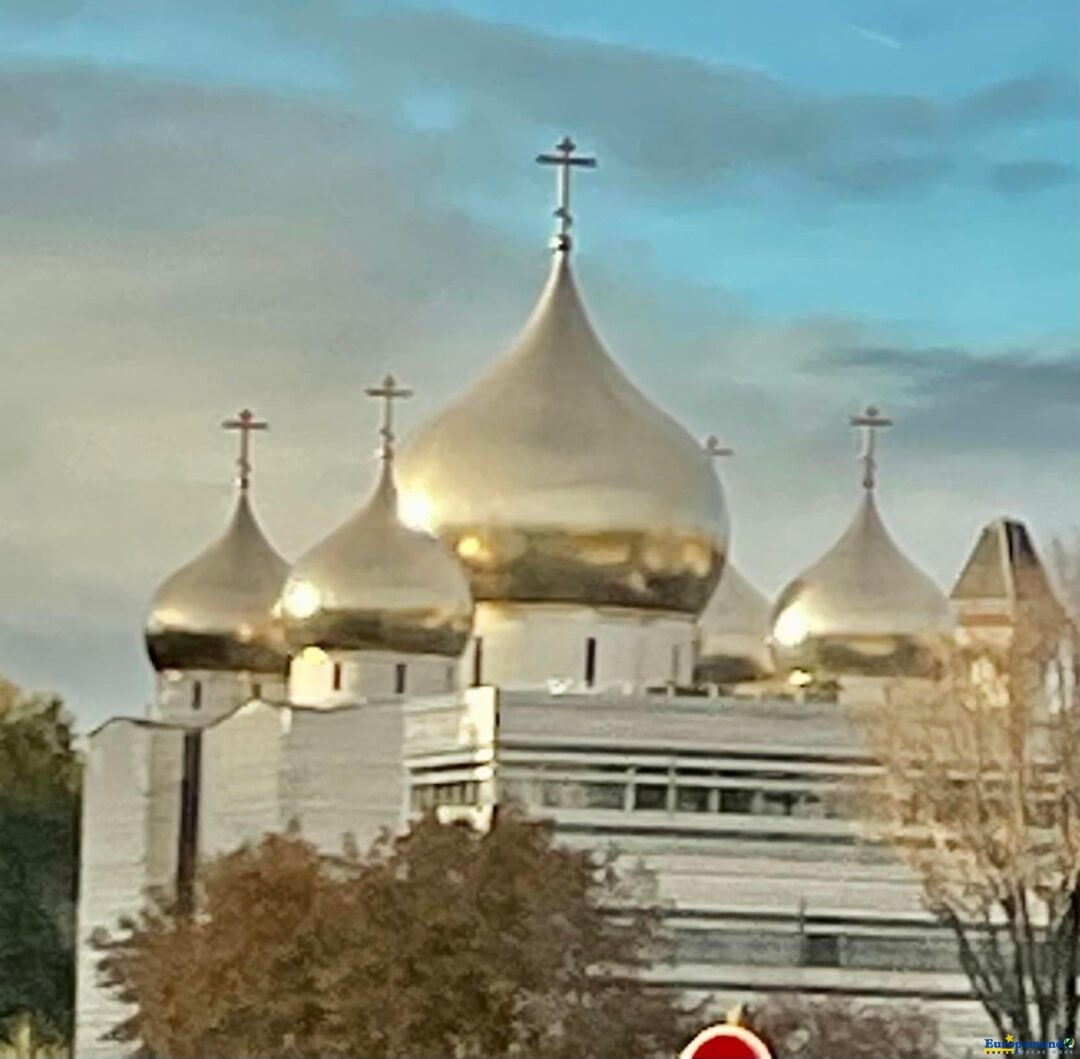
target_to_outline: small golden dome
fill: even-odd
[[[280,597],[288,642],[297,649],[315,646],[324,650],[372,650],[457,656],[464,650],[471,630],[472,600],[463,570],[435,536],[404,526],[397,516],[397,494],[388,452],[380,480],[370,502],[294,564]]]
[[[849,528],[827,554],[784,589],[772,610],[771,643],[778,667],[785,671],[803,670],[819,679],[847,675],[882,676],[932,676],[937,672],[943,649],[953,629],[953,616],[946,597],[933,580],[910,561],[895,544],[880,518],[871,488],[867,488]]]
[[[269,543],[253,514],[246,489],[242,490],[233,516],[223,536],[193,560],[169,577],[155,593],[146,630],[146,645],[155,670],[179,669],[233,670],[260,673],[283,673],[286,663],[286,650],[280,627],[272,612],[289,566]]]
[[[477,600],[572,603],[657,609],[698,615],[717,584],[727,537],[727,516],[719,482],[698,442],[640,392],[608,355],[587,316],[570,269],[567,240],[562,240],[540,301],[510,352],[459,398],[411,439],[400,460],[401,510],[404,521],[436,531],[466,566]]]
[[[729,560],[725,565],[717,588],[699,619],[698,659],[694,676],[699,683],[732,683],[759,679],[771,673],[773,666],[767,643],[770,613],[770,602],[741,573]]]

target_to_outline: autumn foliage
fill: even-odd
[[[1076,1036],[1080,993],[1080,652],[1074,624],[1052,597],[1032,593],[1014,632],[995,646],[977,642],[955,652],[947,679],[931,693],[893,695],[885,709],[861,719],[870,749],[882,768],[859,792],[871,835],[891,843],[919,878],[926,907],[956,938],[960,963],[999,1038],[1010,1032],[1022,1039],[1048,1040]]]
[[[637,975],[662,954],[655,913],[629,910],[628,884],[584,854],[553,845],[550,826],[506,812],[488,834],[426,818],[403,837],[382,842],[366,857],[324,857],[297,836],[268,836],[260,845],[225,857],[206,868],[198,910],[191,918],[170,907],[149,910],[102,944],[104,978],[133,1008],[133,1015],[113,1033],[117,1040],[140,1042],[145,1054],[182,1059],[210,1056],[272,1057],[598,1057],[672,1055],[690,1027],[673,993],[645,985]]]
[[[745,1020],[769,1045],[777,1059],[944,1059],[937,1020],[922,1008],[911,1004],[867,1003],[841,997],[813,998],[782,994],[770,998],[745,1013]]]

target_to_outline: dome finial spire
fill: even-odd
[[[706,455],[713,458],[722,458],[729,457],[734,455],[735,450],[721,441],[719,437],[715,435],[709,435],[705,440],[703,444],[703,448]]]
[[[388,374],[378,386],[369,387],[364,391],[368,396],[380,399],[383,403],[383,413],[380,434],[382,439],[380,453],[382,460],[388,464],[392,462],[394,453],[393,446],[395,438],[393,430],[393,402],[397,399],[406,399],[414,394],[409,388],[399,387],[393,375]]]
[[[572,244],[570,234],[572,223],[572,216],[570,208],[570,167],[596,168],[597,158],[584,156],[573,157],[576,146],[569,136],[565,136],[554,148],[554,153],[539,154],[536,159],[537,163],[556,167],[556,196],[557,206],[553,213],[559,225],[551,243],[552,249],[558,252],[568,252]]]
[[[864,469],[862,484],[865,490],[872,491],[876,483],[876,430],[893,426],[893,421],[883,415],[877,407],[870,405],[860,414],[851,417],[849,425],[863,429],[863,448],[860,458],[863,463]]]
[[[268,429],[269,425],[266,421],[259,421],[250,409],[245,408],[238,413],[236,418],[227,420],[222,423],[223,429],[238,431],[240,435],[240,453],[237,460],[238,474],[237,483],[242,494],[246,494],[250,490],[252,465],[251,461],[250,436],[253,431],[263,431]]]

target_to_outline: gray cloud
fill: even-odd
[[[1080,389],[1080,347],[1049,343],[1049,349],[1012,349],[1004,351],[977,351],[953,347],[903,348],[888,346],[858,346],[831,350],[811,361],[809,368],[829,376],[855,371],[864,376],[893,380],[892,388],[900,393],[911,434],[923,446],[956,453],[1003,450],[1048,453],[1055,450],[1073,457],[1080,441],[1080,414],[1076,405]]]
[[[973,128],[1026,123],[1051,118],[1073,118],[1077,105],[1077,90],[1074,82],[1069,79],[1042,75],[1003,80],[977,90],[959,104],[957,112],[962,124]]]
[[[446,13],[401,11],[353,20],[324,9],[334,33],[334,47],[360,83],[390,82],[404,91],[438,90],[455,94],[464,111],[463,123],[490,132],[494,118],[512,109],[516,119],[546,130],[571,126],[636,177],[701,192],[749,174],[770,173],[802,192],[862,198],[906,195],[958,177],[969,182],[993,181],[975,146],[985,134],[1073,115],[1076,93],[1068,78],[1044,75],[993,83],[957,101],[912,95],[851,93],[830,96],[794,87],[762,72],[602,43],[552,37],[506,25],[484,24]],[[1007,194],[1013,187],[998,182],[997,189]]]
[[[1077,167],[1053,161],[1043,160],[1028,160],[998,163],[992,167],[990,181],[994,189],[1006,195],[1040,191],[1068,183],[1075,184],[1077,180]]]

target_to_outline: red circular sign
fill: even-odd
[[[758,1036],[743,1027],[726,1024],[719,1024],[707,1028],[697,1035],[680,1054],[679,1059],[773,1059],[772,1054]]]

